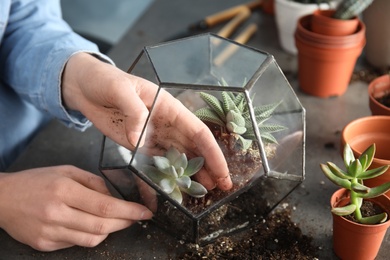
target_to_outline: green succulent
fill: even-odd
[[[343,156],[346,169],[345,171],[341,169],[333,163],[329,162],[326,164],[320,164],[321,169],[328,179],[337,185],[342,187],[350,191],[350,204],[342,207],[336,207],[332,209],[332,212],[337,215],[344,216],[354,213],[355,218],[359,223],[368,224],[372,224],[381,223],[387,220],[387,213],[384,212],[375,216],[363,217],[361,211],[361,207],[364,199],[373,198],[381,195],[390,190],[390,182],[388,182],[372,188],[365,186],[363,182],[364,180],[373,178],[381,175],[388,170],[389,166],[383,166],[373,169],[368,170],[374,158],[376,147],[374,143],[369,147],[356,159],[355,158],[353,152],[348,144],[346,144],[344,150]]]
[[[222,100],[218,99],[214,96],[204,92],[200,92],[201,98],[210,106],[199,109],[194,114],[204,122],[215,124],[224,128],[229,133],[236,134],[244,150],[246,150],[251,147],[252,143],[256,138],[253,128],[247,102],[244,93],[236,93],[223,91],[221,92]],[[272,114],[281,102],[255,107],[254,106],[254,111],[258,128],[260,132],[262,140],[267,143],[278,143],[272,133],[287,129],[283,126],[275,124],[266,124],[266,121],[271,118]]]
[[[165,157],[161,156],[152,156],[153,165],[145,165],[143,169],[146,175],[174,200],[181,204],[183,199],[182,192],[194,197],[203,197],[207,192],[206,188],[201,184],[191,179],[191,177],[203,167],[204,163],[204,157],[198,157],[188,160],[185,154],[179,152],[176,148],[172,147],[166,152]]]
[[[373,1],[374,0],[344,0],[340,2],[340,3],[336,9],[336,10],[333,16],[334,18],[346,20],[350,19],[358,15],[366,9]]]

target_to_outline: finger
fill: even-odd
[[[68,209],[62,210],[61,214],[55,224],[71,229],[81,231],[87,233],[99,235],[104,235],[109,234],[116,231],[124,229],[130,226],[136,222],[135,220],[116,218],[105,218],[88,213],[75,208],[67,207]]]
[[[188,136],[189,139],[196,141],[196,146],[198,151],[201,156],[205,158],[205,165],[207,170],[212,177],[217,183],[218,187],[223,190],[227,190],[232,187],[232,183],[229,174],[229,170],[225,158],[214,137],[208,127],[198,118],[194,115],[187,109],[183,109],[178,115],[176,119],[174,124],[177,128],[179,132],[184,133]]]
[[[110,193],[107,187],[103,178],[99,176],[83,170],[73,166],[58,166],[61,167],[61,172],[66,176],[86,187],[101,193],[109,195]]]
[[[64,197],[64,201],[67,205],[89,213],[98,216],[106,218],[120,218],[130,220],[141,220],[150,219],[153,215],[151,211],[144,206],[133,202],[130,202],[115,198],[86,188],[80,184],[72,185],[70,190]]]
[[[146,80],[127,74],[127,77],[131,79],[131,85],[124,87],[126,91],[122,92],[118,92],[118,95],[116,99],[116,105],[123,114],[125,118],[125,125],[126,133],[128,140],[131,145],[136,146],[141,134],[147,118],[149,114],[149,109],[153,106],[154,99],[158,89],[158,86]],[[145,140],[143,139],[140,144],[142,146]]]

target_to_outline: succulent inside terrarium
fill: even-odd
[[[180,204],[183,202],[183,192],[195,198],[203,197],[207,192],[206,188],[201,184],[191,179],[191,177],[199,171],[204,165],[204,157],[198,157],[188,160],[186,155],[184,153],[180,153],[176,148],[172,147],[166,152],[165,156],[152,156],[152,165],[144,165],[143,169],[145,174],[166,193]]]
[[[233,182],[237,185],[241,186],[250,180],[254,173],[258,171],[261,166],[261,157],[248,105],[244,93],[235,93],[224,90],[221,94],[221,100],[214,96],[205,92],[200,92],[201,98],[206,102],[208,106],[195,111],[195,115],[209,126],[217,140],[226,158]],[[271,158],[275,153],[277,141],[273,133],[287,129],[284,126],[267,122],[271,118],[274,111],[279,106],[281,102],[253,107],[256,122],[264,147],[267,157]],[[225,81],[222,85],[227,85]]]

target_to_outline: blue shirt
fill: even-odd
[[[78,35],[62,20],[59,0],[0,0],[0,170],[5,170],[25,147],[39,129],[51,118],[56,118],[68,126],[84,131],[91,123],[80,113],[67,111],[63,106],[61,100],[61,77],[65,64],[72,55],[79,52],[87,52],[95,55],[105,61],[112,63],[109,58],[99,53],[96,45],[84,39]]]

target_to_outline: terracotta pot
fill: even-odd
[[[359,157],[365,149],[375,142],[376,146],[376,153],[370,168],[376,168],[385,165],[390,165],[390,136],[389,132],[390,126],[390,117],[386,116],[369,116],[354,120],[347,124],[342,131],[341,138],[341,153],[342,155],[345,144],[348,143],[354,153],[355,157]],[[390,182],[390,169],[387,172],[375,178],[366,180],[364,182],[367,186],[372,187],[377,186],[385,182]],[[390,191],[385,194],[390,197]]]
[[[377,255],[386,232],[390,225],[390,221],[388,219],[385,223],[374,225],[368,225],[356,223],[346,219],[346,218],[332,214],[333,220],[333,248],[336,255],[342,259],[365,260],[373,260]],[[332,196],[330,202],[332,207],[346,205],[349,201],[349,192],[345,189],[338,189]],[[390,214],[390,198],[384,195],[383,195],[376,198],[370,199],[385,210],[389,216]]]
[[[372,115],[383,115],[390,116],[390,108],[380,103],[376,98],[380,98],[386,94],[390,94],[390,75],[386,74],[375,79],[371,82],[370,83],[368,88],[369,102],[369,106],[372,113]]]
[[[262,5],[262,10],[266,13],[272,15],[274,15],[274,0],[263,0]]]
[[[278,36],[282,49],[291,54],[295,55],[298,53],[297,49],[295,45],[294,37],[294,33],[296,29],[298,19],[301,17],[312,13],[319,8],[324,9],[334,8],[337,4],[335,3],[338,1],[331,1],[327,3],[316,4],[302,3],[289,0],[275,0],[275,17],[278,35]]]
[[[357,30],[359,22],[358,18],[356,17],[352,19],[347,20],[337,19],[332,17],[336,10],[316,10],[313,14],[311,25],[311,30],[316,33],[324,35],[333,36],[344,36],[354,34]]]
[[[314,33],[310,31],[310,21],[314,15],[307,15],[299,19],[295,36],[295,40],[298,51],[298,78],[301,90],[306,93],[311,95],[325,98],[333,96],[339,96],[345,93],[349,84],[357,59],[360,55],[365,44],[365,36],[364,38],[365,29],[364,24],[359,21],[358,29],[356,33],[348,36],[330,36]]]

